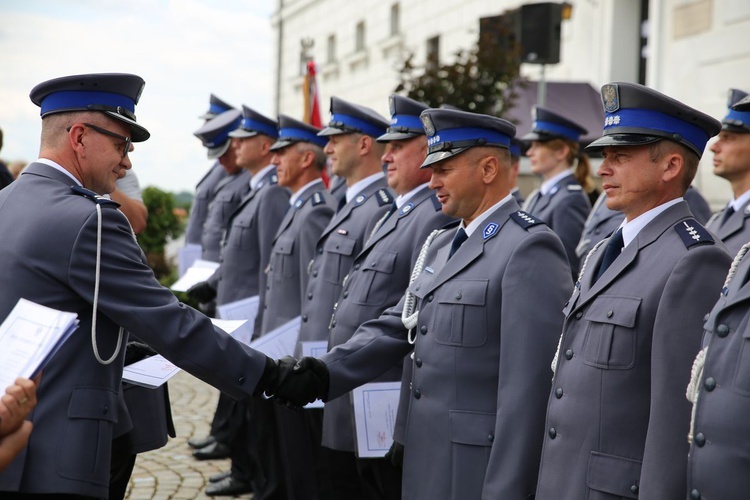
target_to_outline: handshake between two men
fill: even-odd
[[[321,361],[312,357],[302,357],[299,361],[290,356],[286,356],[276,361],[267,357],[266,367],[256,389],[255,395],[259,396],[264,393],[267,397],[273,397],[279,403],[291,408],[299,408],[318,399],[325,400],[329,389],[329,374],[326,365]]]

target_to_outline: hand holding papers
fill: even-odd
[[[17,377],[33,378],[78,326],[77,314],[60,311],[34,303],[22,298],[0,326],[0,343],[3,347],[0,352],[0,391],[12,385]]]
[[[172,291],[185,292],[192,286],[205,281],[212,276],[219,266],[219,263],[199,259],[194,261],[192,266],[188,268],[184,275],[171,286]]]
[[[400,393],[401,382],[382,382],[366,384],[352,391],[353,399],[357,445],[357,453],[360,458],[383,457],[390,448],[393,441],[393,434]]]

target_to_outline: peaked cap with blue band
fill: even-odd
[[[509,149],[512,138],[517,130],[514,125],[506,120],[492,116],[456,110],[444,109],[427,109],[421,113],[420,117],[428,139],[428,154],[421,167],[424,168],[440,161],[458,154],[472,147],[496,147]]]
[[[253,137],[260,134],[266,135],[274,140],[278,138],[278,123],[274,120],[267,117],[244,105],[242,107],[242,119],[238,127],[229,133],[229,137],[245,138],[249,137]]]
[[[736,111],[750,111],[750,96],[744,98],[732,105],[732,109]]]
[[[409,98],[395,94],[391,94],[389,98],[391,121],[386,133],[377,138],[377,142],[387,142],[397,140],[402,140],[425,135],[425,132],[420,119],[420,113],[429,107],[424,104]]]
[[[735,89],[730,89],[728,95],[727,108],[728,106],[728,113],[722,121],[722,130],[735,133],[750,133],[750,105],[745,111],[741,111],[733,109],[734,105],[749,97],[747,93],[741,90]]]
[[[603,136],[595,140],[586,147],[586,151],[598,151],[607,146],[633,146],[649,144],[666,139],[683,145],[701,157],[707,141],[721,131],[721,123],[717,120],[674,99],[648,87],[639,84],[624,82],[616,82],[602,86],[601,95],[605,112],[605,120]]]
[[[547,141],[555,139],[563,139],[575,142],[579,142],[582,135],[586,135],[588,131],[573,121],[561,115],[546,108],[535,106],[532,110],[533,126],[531,132],[520,138],[523,141]]]
[[[35,105],[40,106],[42,119],[50,114],[84,111],[98,111],[126,124],[130,129],[132,142],[141,142],[150,138],[150,133],[142,126],[136,123],[135,109],[145,85],[144,79],[136,75],[119,73],[101,73],[66,76],[46,81],[35,86],[30,93],[30,99]]]
[[[239,126],[242,116],[241,112],[235,109],[231,109],[220,114],[209,120],[193,134],[202,141],[204,147],[208,149],[207,155],[209,159],[213,159],[221,157],[229,148],[231,140],[228,134]]]
[[[279,128],[277,141],[269,148],[273,151],[282,149],[290,145],[300,142],[307,142],[320,147],[324,148],[327,142],[326,138],[317,135],[320,129],[310,124],[295,119],[287,115],[281,114],[278,117]]]
[[[235,108],[231,105],[227,103],[213,94],[210,94],[209,105],[209,109],[202,115],[198,117],[202,119],[208,120],[224,112]]]
[[[331,119],[327,127],[320,131],[318,135],[325,136],[355,133],[361,133],[376,138],[380,137],[385,133],[388,126],[388,121],[376,112],[370,108],[349,102],[334,96],[330,100]]]
[[[511,141],[509,149],[510,149],[510,153],[512,157],[520,158],[522,149],[522,144],[520,140],[512,137]]]

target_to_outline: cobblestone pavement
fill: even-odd
[[[196,435],[202,437],[208,434],[219,394],[217,390],[185,372],[181,372],[169,381],[169,390],[173,416],[177,437],[169,440],[166,447],[138,455],[126,496],[129,500],[213,498],[204,494],[209,476],[230,469],[230,459],[202,461],[195,460],[191,454],[191,449],[185,441]],[[238,497],[247,499],[253,496],[248,494]]]

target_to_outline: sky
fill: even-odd
[[[199,140],[193,134],[203,123],[199,116],[208,110],[210,93],[239,108],[242,104],[273,117],[273,39],[270,19],[277,2],[267,0],[0,0],[0,127],[5,135],[0,157],[6,161],[22,160],[30,162],[38,158],[41,123],[38,107],[29,100],[29,92],[37,84],[52,78],[85,73],[133,73],[142,77],[147,84],[136,109],[137,121],[151,132],[150,140],[136,145],[130,157],[142,187],[153,186],[170,192],[193,191],[212,163]]]

